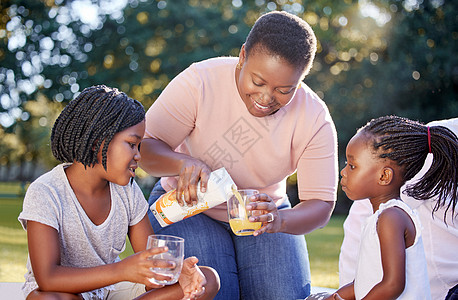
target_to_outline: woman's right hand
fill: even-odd
[[[200,188],[202,192],[206,192],[207,184],[211,171],[210,167],[206,164],[200,160],[190,157],[185,159],[179,172],[179,176],[176,193],[178,202],[181,206],[186,205],[191,206],[197,204],[198,200],[197,195],[198,188]]]

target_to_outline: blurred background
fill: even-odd
[[[141,102],[147,110],[171,79],[193,62],[217,56],[236,56],[254,22],[261,14],[274,10],[284,10],[300,16],[312,26],[318,39],[318,52],[311,72],[304,80],[327,104],[336,125],[339,139],[339,164],[343,168],[345,145],[358,128],[374,117],[390,114],[394,114],[425,122],[458,116],[458,1],[432,0],[345,0],[337,1],[325,0],[307,1],[285,0],[268,1],[262,0],[172,0],[72,0],[0,0],[0,202],[6,219],[12,213],[5,208],[6,199],[21,199],[28,183],[58,163],[53,159],[49,145],[50,131],[55,119],[65,105],[86,87],[97,84],[104,84],[120,89]],[[345,215],[351,203],[340,190],[335,214]],[[155,180],[140,171],[138,181],[147,195]],[[288,192],[293,202],[297,201],[294,175],[289,180]],[[17,223],[17,214],[10,220]]]
[[[328,104],[339,135],[340,167],[344,164],[345,145],[358,128],[372,118],[388,114],[396,114],[425,122],[458,116],[458,2],[441,0],[323,1],[265,0],[244,1],[192,0],[157,1],[153,0],[61,0],[31,1],[1,0],[0,5],[0,181],[30,182],[57,163],[52,157],[49,145],[50,128],[61,109],[84,88],[96,84],[104,84],[118,88],[142,102],[147,110],[170,80],[193,62],[221,55],[236,56],[254,22],[261,14],[274,10],[284,10],[300,16],[312,26],[318,39],[318,52],[311,72],[304,81]],[[345,213],[350,203],[341,192],[336,213]],[[290,180],[290,197],[296,202],[294,175]],[[148,179],[142,186],[147,194],[152,179]],[[140,174],[140,183],[146,174]]]

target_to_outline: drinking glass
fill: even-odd
[[[169,285],[173,284],[177,282],[180,275],[183,263],[184,255],[184,239],[182,238],[170,235],[149,235],[147,242],[147,249],[166,246],[168,247],[168,251],[163,253],[157,254],[150,257],[150,259],[159,260],[171,261],[175,262],[175,268],[158,268],[160,267],[151,268],[153,272],[161,275],[168,276],[172,276],[172,280],[158,280],[154,278],[149,279],[151,283],[162,285]]]
[[[235,196],[235,190],[233,195],[230,197],[227,203],[228,215],[229,223],[232,230],[235,235],[242,236],[252,235],[254,231],[258,230],[262,224],[261,222],[251,222],[247,219],[252,215],[253,211],[247,211],[245,207],[250,202],[249,198],[254,195],[260,193],[256,190],[252,189],[241,189],[236,191],[239,193],[240,197]]]

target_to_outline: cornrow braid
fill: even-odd
[[[396,116],[385,116],[370,121],[359,130],[371,134],[374,138],[373,147],[380,158],[387,158],[395,162],[404,169],[404,182],[414,177],[422,168],[430,147],[433,154],[433,163],[424,176],[414,184],[407,186],[405,193],[409,196],[421,200],[426,200],[437,197],[433,213],[441,207],[446,207],[444,221],[449,208],[455,214],[457,198],[458,173],[457,169],[458,161],[458,140],[455,134],[447,128],[442,126],[433,126],[429,127],[416,121]],[[430,144],[428,140],[428,130],[430,137]]]
[[[145,110],[141,103],[136,100],[130,98],[124,93],[115,88],[111,88],[104,85],[97,85],[85,89],[73,100],[65,107],[57,119],[52,129],[51,136],[51,147],[53,155],[61,162],[80,162],[86,167],[91,167],[98,163],[97,157],[100,147],[103,142],[102,155],[102,165],[107,170],[107,149],[112,139],[115,134],[139,123],[145,119]]]

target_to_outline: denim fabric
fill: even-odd
[[[454,287],[450,289],[445,299],[446,300],[458,300],[458,285],[455,285]]]
[[[306,245],[304,236],[279,233],[272,234],[266,233],[256,237],[252,236],[237,236],[233,234],[228,223],[215,220],[202,213],[166,227],[162,228],[149,209],[148,214],[155,233],[175,235],[185,238],[185,257],[196,256],[199,260],[199,265],[205,265],[213,267],[219,274],[221,281],[221,288],[215,299],[232,300],[242,299],[247,300],[276,300],[283,299],[287,300],[304,299],[310,294],[310,270]],[[148,201],[150,206],[161,194],[165,193],[159,181],[152,191]]]

